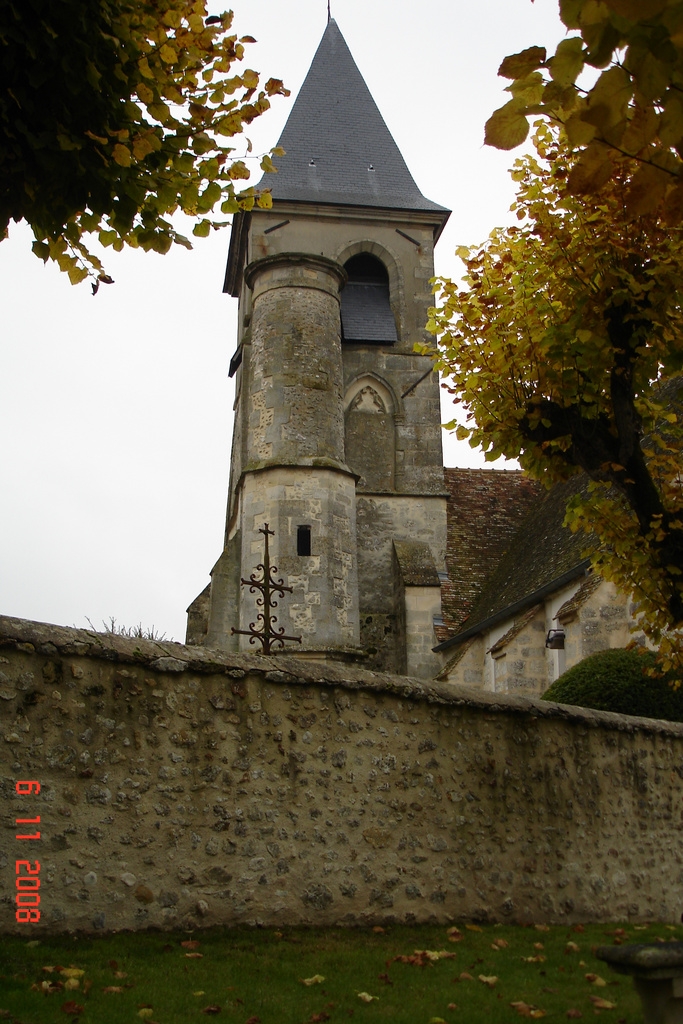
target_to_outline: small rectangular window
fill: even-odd
[[[301,525],[297,527],[297,555],[302,556],[311,556],[311,527],[308,525]]]

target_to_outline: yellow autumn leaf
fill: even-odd
[[[465,927],[467,928],[465,929],[475,932],[482,932],[482,931],[481,927],[475,924],[467,923]]]
[[[309,987],[313,985],[322,983],[325,979],[325,977],[321,975],[317,974],[312,977],[300,980],[304,985]]]
[[[141,160],[152,152],[154,151],[154,146],[148,137],[139,137],[133,140],[133,155],[136,160]]]
[[[516,54],[508,56],[502,62],[498,70],[498,75],[510,79],[516,79],[528,74],[543,65],[546,59],[546,48],[538,46],[532,46]]]
[[[130,167],[132,162],[132,157],[130,149],[118,142],[113,148],[112,153],[112,157],[117,164],[123,167]]]
[[[590,999],[596,1009],[615,1009],[617,1004],[603,998],[596,996],[589,996]]]
[[[160,48],[159,52],[162,59],[166,64],[175,64],[178,56],[174,48],[167,44],[165,44]]]
[[[259,78],[258,74],[254,71],[250,69],[246,69],[240,76],[245,88],[250,89],[254,89],[258,86]]]
[[[487,121],[485,127],[485,144],[504,150],[511,150],[524,142],[527,137],[529,128],[528,122],[524,113],[525,105],[522,100],[512,99],[502,107],[495,111]]]
[[[152,1017],[153,1013],[154,1012],[152,1008],[143,1008],[138,1011],[138,1016],[143,1019],[147,1019]]]
[[[64,977],[69,978],[79,978],[84,976],[85,970],[73,968],[63,968],[60,972]]]
[[[558,44],[555,54],[549,61],[551,78],[564,88],[574,83],[583,66],[583,41],[579,35],[563,40]]]
[[[486,976],[481,973],[478,977],[479,981],[491,988],[495,987],[498,980],[498,976]]]
[[[600,976],[596,974],[592,973],[587,973],[585,976],[586,980],[597,987],[605,987],[607,984],[605,980]]]
[[[65,990],[71,991],[80,988],[80,980],[77,978],[69,977],[64,984]]]
[[[379,999],[379,997],[371,995],[365,991],[357,993],[359,999],[366,1003],[370,1003],[371,1002]]]

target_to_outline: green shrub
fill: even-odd
[[[655,664],[654,654],[640,649],[610,649],[593,654],[563,674],[543,693],[543,699],[566,704],[631,715],[673,721],[683,721],[683,687],[674,690],[670,677],[650,677],[645,672]]]

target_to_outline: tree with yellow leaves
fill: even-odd
[[[249,188],[238,191],[236,183],[250,176],[246,165],[227,142],[270,106],[269,96],[288,93],[280,80],[270,78],[260,90],[256,71],[237,68],[252,37],[231,35],[232,13],[208,17],[205,0],[62,0],[48,5],[41,0],[0,0],[0,238],[6,235],[10,221],[26,220],[34,231],[33,251],[43,260],[54,259],[74,284],[90,276],[94,292],[108,278],[98,257],[88,248],[87,236],[94,233],[102,244],[119,250],[125,245],[165,253],[174,242],[191,248],[191,242],[177,231],[169,217],[178,210],[196,219],[192,234],[203,237],[222,223],[213,218],[217,205],[223,214],[270,204],[270,194]],[[260,163],[265,171],[274,169],[268,155]]]
[[[683,367],[683,227],[669,225],[655,211],[634,216],[623,191],[635,172],[627,160],[615,166],[611,177],[589,195],[577,197],[570,184],[578,159],[560,130],[539,122],[534,140],[536,154],[517,161],[511,174],[518,184],[516,226],[495,230],[482,246],[458,250],[467,270],[463,287],[447,279],[437,279],[438,302],[427,327],[438,339],[437,367],[447,375],[447,387],[468,412],[467,423],[456,428],[459,436],[485,448],[488,458],[513,457],[533,476],[550,484],[584,471],[592,481],[588,491],[579,488],[567,514],[571,528],[595,532],[599,543],[595,561],[602,573],[636,596],[644,629],[669,661],[679,647],[675,631],[683,625],[683,429],[677,414],[678,377]]]
[[[569,186],[577,194],[596,192],[618,172],[628,211],[634,216],[658,210],[669,224],[679,223],[683,217],[683,3],[679,0],[559,0],[560,17],[571,34],[557,45],[555,54],[549,57],[544,47],[532,46],[503,60],[498,74],[510,80],[511,99],[491,116],[486,125],[486,143],[500,149],[513,149],[526,139],[530,121],[539,114],[564,127],[568,144],[579,154],[570,171]],[[585,88],[581,83],[581,74],[586,67],[600,70],[600,74]]]

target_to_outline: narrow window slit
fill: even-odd
[[[301,525],[297,527],[297,555],[302,556],[311,556],[311,529],[310,525]]]

